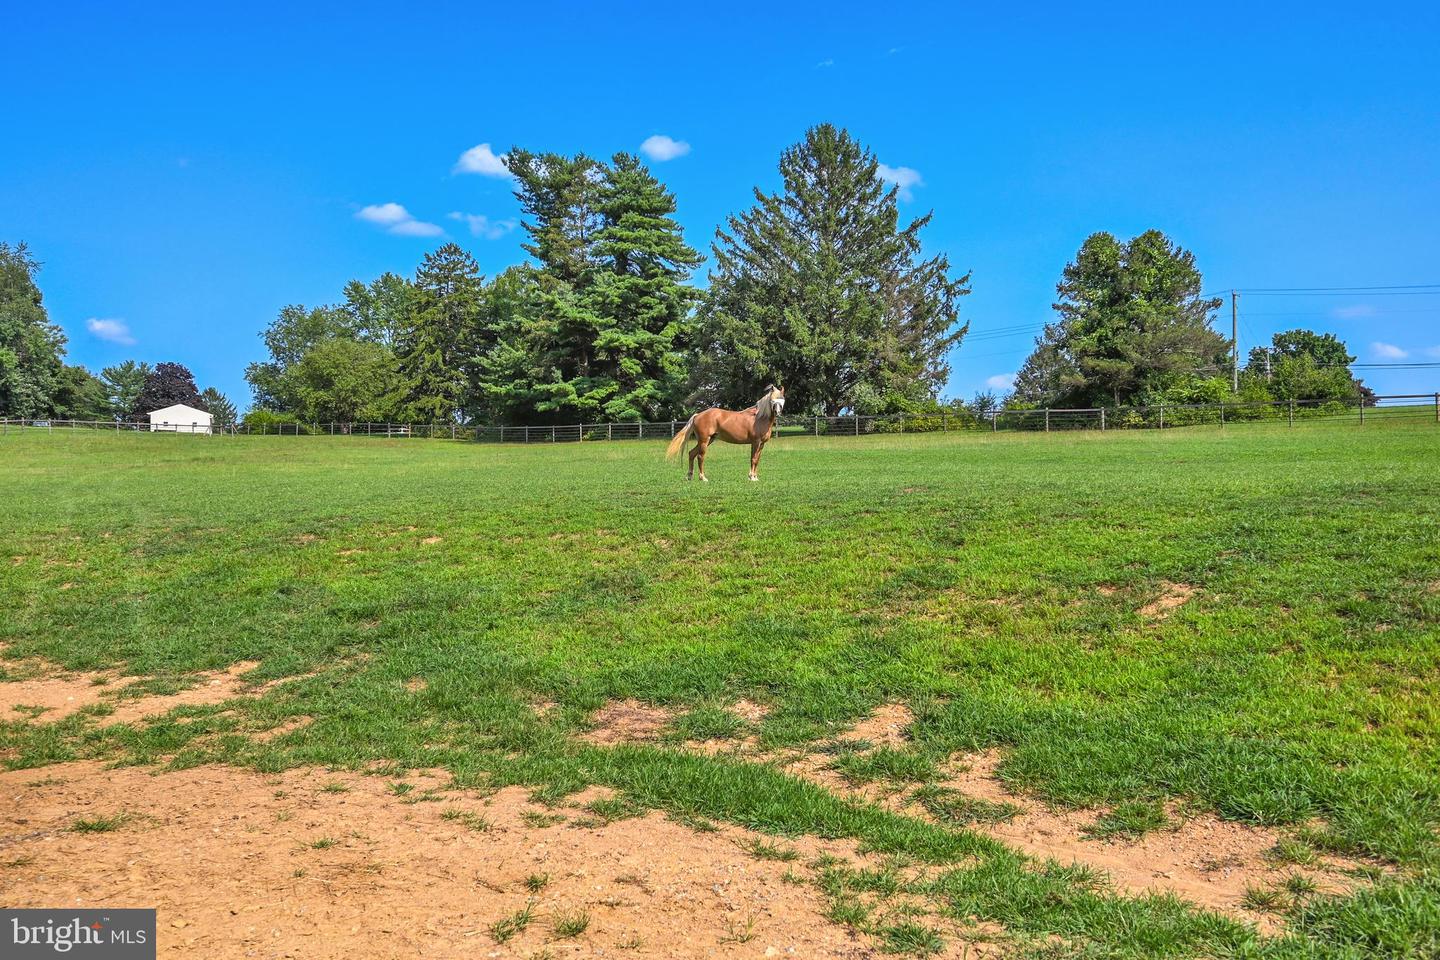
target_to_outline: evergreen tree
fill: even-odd
[[[676,413],[685,381],[684,354],[695,296],[687,281],[700,256],[684,243],[682,229],[674,219],[675,198],[636,157],[618,153],[609,166],[583,156],[538,155],[516,148],[508,155],[529,239],[524,247],[538,262],[496,278],[482,328],[487,334],[476,351],[476,388],[490,414],[514,421],[564,422],[658,418]]]
[[[62,373],[65,336],[58,326],[50,322],[35,278],[40,267],[23,242],[15,246],[0,241],[0,416],[26,418],[47,416],[52,409],[52,398]]]
[[[1013,399],[1035,405],[1066,406],[1120,405],[1138,401],[1227,367],[1228,342],[1211,328],[1212,312],[1220,306],[1220,298],[1201,298],[1201,277],[1191,253],[1174,244],[1160,231],[1150,230],[1124,243],[1104,231],[1087,237],[1074,261],[1067,265],[1057,286],[1059,321],[1048,326],[1017,378]]]
[[[486,341],[478,344],[469,369],[471,381],[470,400],[466,410],[473,419],[527,422],[533,420],[536,406],[545,399],[537,388],[539,376],[538,359],[545,336],[538,331],[542,323],[538,287],[538,271],[530,264],[507,268],[486,289],[479,327]]]
[[[482,351],[480,323],[485,283],[474,258],[452,241],[427,256],[416,274],[413,310],[396,349],[406,400],[403,412],[406,419],[424,422],[449,422],[458,418],[467,403],[469,371],[473,356]]]
[[[206,410],[212,415],[212,426],[216,428],[227,428],[237,423],[237,411],[233,403],[215,387],[207,387],[201,394],[201,402]]]
[[[528,409],[511,407],[508,418],[546,422],[602,418],[603,404],[613,397],[614,385],[596,359],[596,344],[605,319],[596,314],[589,295],[597,273],[592,247],[602,222],[597,206],[604,173],[601,164],[581,153],[571,158],[556,154],[537,155],[515,147],[506,161],[517,179],[516,195],[525,218],[522,225],[530,238],[522,247],[538,261],[524,276],[524,323],[520,342],[508,345],[523,352]]]
[[[933,398],[949,373],[945,354],[960,342],[969,325],[959,325],[957,299],[968,293],[969,274],[953,280],[944,254],[921,260],[920,233],[930,220],[930,214],[900,226],[896,189],[880,179],[876,157],[844,131],[827,124],[808,130],[804,141],[784,151],[780,163],[783,191],[772,195],[755,190],[756,205],[717,230],[709,294],[701,308],[695,384],[701,399],[733,406],[748,405],[768,382],[784,383],[793,408],[820,410],[832,416],[847,408],[878,412]]]
[[[684,242],[682,227],[672,218],[677,208],[673,195],[632,154],[616,153],[600,187],[597,205],[602,223],[595,235],[594,256],[597,266],[594,283],[584,297],[599,325],[594,345],[596,369],[592,371],[593,390],[604,397],[600,410],[608,420],[654,419],[676,408],[681,402],[687,373],[683,349],[689,346],[692,305],[698,297],[687,282],[702,258]]]
[[[526,218],[522,224],[530,239],[523,246],[550,276],[577,290],[584,286],[592,269],[591,246],[594,235],[601,227],[601,217],[597,209],[598,185],[603,175],[602,164],[582,153],[569,158],[559,154],[538,154],[516,147],[507,154],[507,165],[517,181],[516,197]]]
[[[185,366],[171,362],[158,363],[148,377],[127,418],[133,421],[143,421],[150,412],[177,404],[184,404],[202,410],[206,409],[191,373]]]
[[[101,379],[107,393],[109,416],[118,419],[125,419],[133,409],[142,389],[153,370],[148,363],[127,360],[121,363],[104,368],[101,374]]]

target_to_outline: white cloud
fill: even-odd
[[[897,167],[891,167],[883,163],[878,163],[878,174],[882,180],[896,185],[899,189],[899,198],[907,202],[913,199],[913,188],[923,186],[924,182],[920,173],[912,168],[903,166]]]
[[[453,168],[453,172],[474,174],[511,179],[512,175],[506,164],[507,155],[494,153],[489,143],[482,143],[465,151],[460,157]]]
[[[1374,342],[1371,346],[1374,354],[1381,358],[1397,360],[1406,358],[1409,355],[1407,351],[1397,346],[1382,342]]]
[[[989,389],[1007,391],[1013,388],[1015,377],[1015,373],[1007,373],[1005,374],[997,374],[986,379],[985,384]]]
[[[668,136],[658,134],[648,137],[640,146],[640,150],[653,160],[658,162],[662,162],[681,157],[689,153],[691,149],[689,142],[675,140]]]
[[[122,345],[132,345],[136,342],[132,335],[126,323],[118,319],[104,318],[91,318],[86,321],[87,330],[98,339]]]
[[[1357,304],[1332,309],[1332,315],[1339,319],[1352,319],[1368,317],[1376,314],[1376,308],[1368,304]]]
[[[466,223],[472,235],[489,239],[498,239],[515,229],[519,225],[515,219],[507,219],[496,221],[490,220],[486,215],[476,214],[470,214],[457,211],[447,214],[448,218]]]
[[[444,231],[437,225],[416,219],[401,204],[390,202],[362,207],[355,215],[357,219],[382,227],[389,233],[401,236],[430,237],[442,235]]]
[[[835,60],[827,58],[816,63],[815,66],[816,69],[821,69],[833,67],[835,64]]]

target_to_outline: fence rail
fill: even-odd
[[[961,407],[932,412],[883,415],[784,416],[776,424],[777,436],[860,436],[890,433],[958,432],[1056,432],[1060,431],[1162,429],[1210,425],[1221,427],[1254,423],[1282,423],[1292,427],[1308,423],[1353,421],[1359,424],[1425,419],[1440,424],[1440,393],[1368,397],[1364,402],[1307,401],[1069,408],[1005,409],[978,412]],[[278,435],[348,436],[387,439],[447,439],[473,442],[528,443],[668,439],[684,426],[685,420],[555,425],[422,424],[410,423],[264,423],[250,428],[243,424],[221,426],[115,421],[41,419],[0,419],[0,435],[24,431],[65,429],[74,430],[189,433],[201,436]]]

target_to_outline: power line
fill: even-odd
[[[1365,290],[1357,288],[1349,291],[1304,291],[1298,290],[1292,291],[1262,290],[1258,291],[1240,290],[1238,292],[1249,295],[1268,296],[1346,296],[1364,292],[1367,297],[1392,296],[1440,296],[1440,289],[1426,290]]]
[[[1399,290],[1440,289],[1440,283],[1427,283],[1421,284],[1386,285],[1343,287],[1296,287],[1274,288],[1236,288],[1243,293],[1309,293],[1332,292],[1357,292],[1391,290]]]

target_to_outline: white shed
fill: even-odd
[[[212,415],[205,411],[183,404],[176,404],[148,413],[151,432],[160,431],[190,433],[211,433]]]

